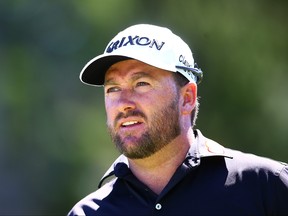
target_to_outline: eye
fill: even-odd
[[[147,86],[151,85],[147,82],[140,81],[142,82],[137,82],[136,84],[137,88],[139,86]]]
[[[118,87],[110,87],[106,89],[106,93],[120,92],[118,91],[122,90]]]

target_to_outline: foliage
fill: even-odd
[[[96,189],[98,181],[118,154],[106,133],[105,114],[102,89],[82,85],[78,79],[79,73],[86,62],[103,51],[108,41],[119,31],[132,24],[141,23],[151,23],[166,26],[182,37],[192,48],[196,60],[204,72],[204,81],[199,85],[200,111],[197,126],[206,136],[215,140],[226,146],[288,162],[287,146],[288,116],[287,53],[288,55],[287,1],[264,1],[196,0],[189,1],[157,0],[121,0],[88,0],[84,1],[70,0],[51,1],[39,0],[7,0],[0,2],[0,119],[0,169],[1,173],[0,214],[66,214],[76,201]]]

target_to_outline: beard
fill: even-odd
[[[115,131],[112,127],[108,125],[108,130],[113,142],[119,151],[127,157],[131,159],[141,159],[146,158],[152,155],[160,150],[167,145],[180,134],[181,131],[179,123],[179,118],[178,99],[175,99],[167,106],[163,109],[159,110],[156,112],[152,113],[151,119],[153,120],[144,133],[138,138],[133,136],[133,134],[127,134],[124,139],[118,134]],[[147,123],[147,118],[145,114],[139,111],[130,111],[125,114],[125,117],[132,116],[140,116],[144,118]],[[128,145],[125,141],[125,139],[133,142],[132,145]],[[124,113],[118,115],[118,118],[122,118],[119,116],[124,116]]]

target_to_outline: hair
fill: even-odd
[[[178,72],[176,73],[172,73],[173,75],[173,77],[175,81],[177,89],[179,90],[187,84],[189,83],[189,80],[183,76],[183,75]],[[198,115],[199,109],[199,105],[198,96],[196,99],[196,105],[194,109],[192,110],[191,117],[191,127],[193,128],[196,124],[196,120]]]

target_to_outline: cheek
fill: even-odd
[[[105,106],[106,114],[107,124],[111,125],[112,123],[113,117],[115,114],[113,113],[116,113],[112,111],[114,110],[112,107],[110,103],[107,103],[105,100]]]
[[[157,106],[161,107],[166,106],[172,101],[175,100],[175,92],[174,92],[169,89],[165,90],[167,91],[163,91],[159,94],[157,94],[157,95],[150,104],[153,106],[159,105]]]

